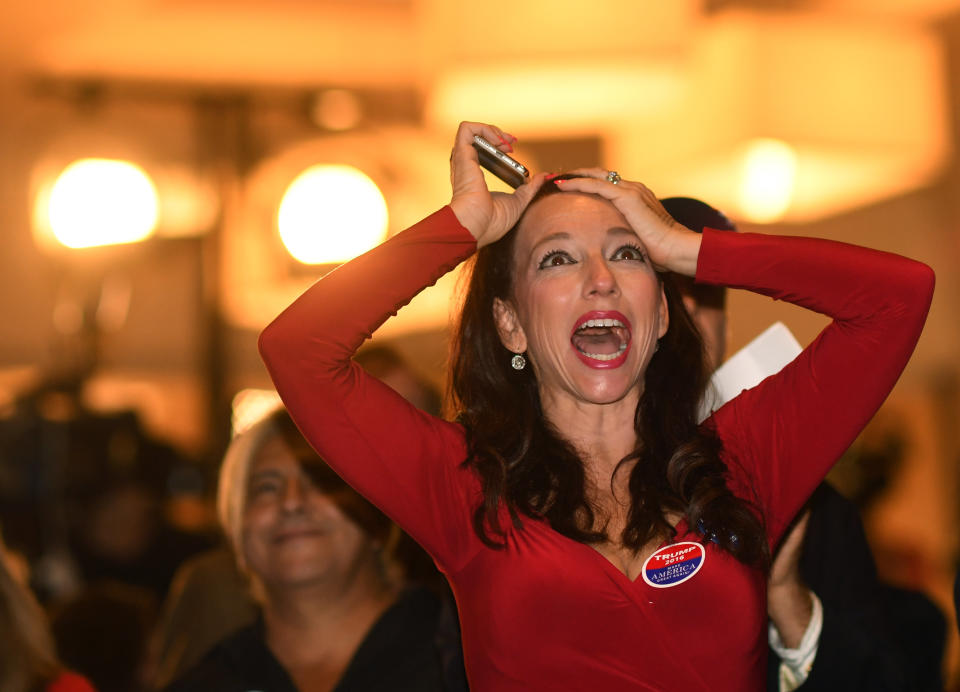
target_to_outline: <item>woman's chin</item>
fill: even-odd
[[[286,589],[310,586],[316,586],[336,581],[337,577],[336,570],[315,560],[297,560],[289,559],[272,566],[270,570],[260,575],[262,580],[266,583]]]
[[[624,359],[615,365],[604,367],[592,367],[579,372],[580,389],[586,399],[599,404],[611,404],[621,401],[633,392],[639,389],[641,379],[636,365],[629,360]]]
[[[623,377],[615,377],[611,371],[604,371],[602,375],[589,378],[578,387],[580,398],[586,403],[598,405],[609,405],[616,404],[628,399],[637,389],[636,379],[627,376],[626,372],[622,372]]]

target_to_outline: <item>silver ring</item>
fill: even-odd
[[[615,171],[609,171],[606,176],[606,180],[614,185],[618,184],[621,180],[621,176]]]

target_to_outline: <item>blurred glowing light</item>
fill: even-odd
[[[385,238],[388,225],[388,215],[386,201],[376,184],[360,170],[346,165],[315,165],[302,172],[288,187],[281,202],[278,215],[279,233],[286,248],[295,259],[306,264],[328,264],[345,262],[375,246]]]
[[[780,140],[759,138],[752,141],[748,144],[743,160],[742,174],[739,191],[739,205],[743,216],[754,223],[770,223],[781,219],[789,209],[793,196],[797,165],[797,157],[791,146]]]
[[[58,177],[50,192],[47,209],[50,228],[59,242],[70,248],[81,248],[138,242],[150,236],[156,228],[158,217],[158,194],[153,182],[141,168],[127,161],[91,158],[78,160],[67,166]]]
[[[322,92],[314,99],[311,109],[311,117],[316,124],[331,131],[344,131],[356,127],[362,119],[362,110],[359,100],[353,92],[342,89],[331,89]]]
[[[232,435],[238,435],[279,408],[283,405],[276,391],[261,389],[246,389],[239,391],[232,399]]]
[[[685,92],[686,81],[681,70],[672,63],[573,60],[565,59],[560,64],[518,63],[452,70],[443,75],[432,91],[426,108],[432,122],[445,125],[468,118],[486,122],[507,123],[512,130],[522,129],[525,133],[579,131],[660,114],[678,103]]]

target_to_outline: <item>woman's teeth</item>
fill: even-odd
[[[578,326],[572,338],[572,343],[581,354],[590,359],[603,362],[615,360],[623,354],[627,348],[630,340],[629,332],[623,322],[615,318],[597,318],[587,320]]]
[[[609,354],[599,354],[589,353],[581,351],[586,357],[597,360],[604,361],[610,361],[620,356],[626,349],[626,343],[621,343],[617,352]]]
[[[592,319],[585,322],[578,327],[578,329],[604,327],[608,328],[615,327],[624,327],[623,323],[618,320],[610,318],[604,319]]]

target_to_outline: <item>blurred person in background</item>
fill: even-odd
[[[153,642],[149,677],[154,688],[162,689],[194,667],[213,646],[228,635],[256,621],[259,610],[251,593],[247,577],[239,569],[233,552],[228,546],[211,550],[186,561],[178,571],[171,586]],[[467,689],[455,605],[445,580],[425,553],[403,532],[391,550],[396,560],[402,564],[408,582],[427,586],[441,598],[441,608],[435,637],[443,667],[444,687],[447,692],[462,692]],[[362,350],[355,359],[366,371],[379,378],[417,407],[434,415],[440,412],[440,398],[435,388],[416,373],[396,348],[390,345],[376,344]]]
[[[939,672],[945,641],[938,631],[937,616],[929,617],[930,602],[913,604],[922,627],[894,627],[903,608],[895,608],[888,595],[892,590],[880,583],[857,506],[824,481],[795,519],[774,555],[768,582],[769,645],[767,688],[770,692],[853,690],[919,691],[930,692],[941,689]],[[678,284],[686,307],[702,335],[710,370],[722,365],[726,357],[727,329],[726,288],[699,284],[680,276]],[[735,226],[722,212],[699,200],[682,196],[660,200],[672,217],[687,228],[701,232],[705,228],[735,232]],[[870,470],[887,467],[890,463],[871,458]],[[905,628],[910,636],[896,636]]]
[[[132,411],[105,417],[83,410],[73,417],[64,435],[63,458],[58,462],[64,477],[61,512],[67,521],[68,557],[76,567],[77,583],[64,593],[49,596],[52,629],[59,653],[67,664],[86,675],[103,692],[130,692],[144,688],[149,636],[154,627],[160,603],[180,562],[213,544],[208,536],[180,529],[169,522],[163,510],[172,471],[186,465],[186,461],[174,448],[148,434]]]
[[[198,664],[207,653],[223,639],[240,629],[257,621],[259,610],[250,590],[249,581],[239,569],[233,552],[227,546],[210,550],[187,560],[176,573],[151,642],[150,657],[146,673],[152,689],[163,689]]]
[[[25,580],[27,576],[24,563],[18,563],[7,551],[6,547],[0,541],[0,689],[4,692],[94,692],[92,685],[83,677],[67,670],[57,657],[45,614],[26,585]],[[24,569],[17,570],[16,564],[24,565]]]
[[[73,596],[85,585],[102,581],[117,581],[151,590],[157,600],[162,598],[177,566],[187,557],[212,545],[203,531],[184,530],[170,522],[163,509],[175,490],[182,496],[183,479],[197,477],[199,467],[172,446],[147,430],[134,410],[108,413],[93,410],[84,403],[84,375],[60,376],[50,375],[18,396],[10,414],[0,419],[0,519],[5,527],[8,544],[26,556],[31,566],[32,586],[44,604]]]
[[[88,677],[100,692],[137,692],[146,688],[146,670],[149,636],[156,619],[156,600],[150,590],[114,581],[100,581],[86,586],[73,596],[51,607],[51,627],[58,653],[65,664]]]
[[[392,550],[398,534],[395,526],[335,475],[307,444],[284,410],[280,410],[235,437],[223,461],[218,492],[218,514],[241,571],[248,575],[261,614],[257,621],[221,641],[192,669],[168,688],[172,692],[229,689],[314,692],[365,690],[443,690],[441,655],[434,640],[441,602],[428,588],[408,586],[403,568],[395,561]]]
[[[187,558],[209,548],[213,543],[211,537],[203,533],[185,530],[172,524],[165,512],[172,477],[188,466],[185,459],[172,447],[147,435],[131,415],[120,417],[108,425],[104,422],[79,428],[69,464],[71,481],[67,489],[70,526],[70,547],[84,583],[93,584],[102,581],[113,581],[143,588],[151,592],[157,604],[163,599],[178,566]]]

